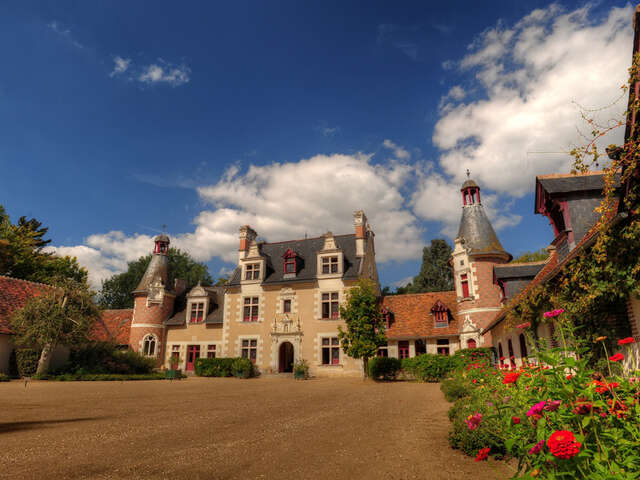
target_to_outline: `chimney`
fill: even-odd
[[[257,234],[249,225],[245,225],[239,228],[239,233],[240,231],[239,237],[240,241],[239,246],[239,259],[241,260],[246,257],[249,250],[250,245],[257,238]]]
[[[362,257],[365,253],[365,245],[367,236],[367,232],[368,228],[366,216],[362,210],[359,210],[354,213],[355,239],[356,245],[356,256]]]

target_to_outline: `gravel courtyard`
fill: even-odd
[[[271,377],[247,380],[194,378],[178,381],[108,382],[32,382],[26,387],[20,382],[0,383],[0,478],[32,479],[51,478],[83,478],[252,479],[256,478],[289,479],[501,479],[511,476],[500,462],[478,463],[447,446],[447,405],[437,384],[363,382],[358,379],[317,379],[301,382],[289,378]]]

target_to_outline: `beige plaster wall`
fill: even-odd
[[[166,346],[164,360],[163,364],[165,368],[170,368],[169,359],[173,352],[173,345],[179,345],[181,362],[177,368],[185,370],[187,351],[187,345],[200,345],[200,356],[206,359],[207,353],[208,345],[216,345],[216,357],[222,357],[222,352],[223,325],[192,324],[188,323],[181,326],[167,326],[166,333]]]

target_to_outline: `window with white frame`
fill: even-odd
[[[378,347],[377,354],[378,357],[388,357],[388,346],[386,343],[385,345]]]
[[[245,272],[244,279],[247,280],[258,280],[260,277],[260,263],[250,263],[245,265]]]
[[[249,358],[253,363],[256,363],[257,355],[257,339],[243,339],[241,345],[241,356],[245,358]]]
[[[340,362],[340,352],[339,339],[336,337],[326,337],[322,339],[322,365],[338,365]]]
[[[259,317],[259,297],[244,297],[243,322],[257,322]]]
[[[321,262],[322,260],[322,274],[340,273],[339,264],[339,256],[323,256]]]
[[[155,356],[156,352],[156,339],[154,335],[150,334],[144,338],[143,343],[143,354],[146,356]]]
[[[192,302],[190,310],[190,323],[202,323],[204,319],[204,302]]]
[[[172,350],[171,357],[179,360],[180,356],[180,345],[172,345]]]
[[[322,298],[321,302],[322,306],[322,319],[339,319],[339,292],[329,292],[327,293],[322,293]]]
[[[216,358],[216,346],[215,344],[211,344],[207,346],[207,358]]]

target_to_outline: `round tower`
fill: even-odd
[[[134,306],[129,344],[132,349],[146,356],[155,358],[158,366],[162,364],[164,354],[165,336],[165,321],[172,315],[176,293],[170,284],[169,286],[168,261],[167,256],[170,240],[168,236],[164,233],[154,238],[154,248],[151,260],[141,280],[136,288],[132,293],[134,297]]]
[[[451,259],[458,302],[458,315],[461,320],[461,348],[482,344],[480,333],[502,308],[502,296],[500,288],[493,281],[493,265],[509,262],[513,258],[502,246],[483,208],[480,195],[480,186],[470,177],[470,173],[467,169],[467,179],[461,187],[462,201],[462,213],[459,229]],[[491,341],[484,338],[485,343],[490,345]]]

